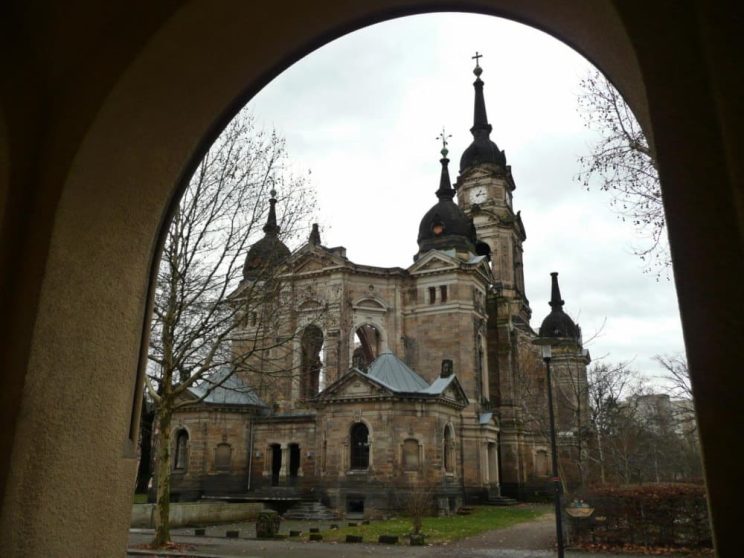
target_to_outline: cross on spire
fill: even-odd
[[[448,138],[450,138],[453,136],[450,134],[446,134],[445,128],[443,127],[441,132],[436,139],[442,141],[442,148],[441,152],[442,156],[446,158],[448,153],[447,144],[448,146]]]
[[[476,51],[474,56],[470,58],[476,60],[476,67],[479,67],[479,59],[484,56]]]

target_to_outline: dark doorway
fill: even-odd
[[[367,426],[362,423],[356,423],[351,427],[350,438],[350,469],[367,469],[369,466],[369,443],[368,438],[369,434]]]
[[[281,468],[282,460],[282,452],[281,448],[279,444],[272,444],[271,447],[271,482],[272,486],[277,486],[279,483],[279,476]]]
[[[292,485],[296,484],[297,479],[300,465],[300,448],[299,444],[293,444],[295,443],[289,445],[289,483]]]
[[[353,495],[355,496],[347,496],[347,514],[360,515],[364,515],[364,508],[365,500],[363,496]]]

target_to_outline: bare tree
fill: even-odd
[[[598,139],[590,154],[579,158],[582,170],[578,177],[583,186],[589,189],[598,179],[600,188],[611,193],[612,199],[611,203],[623,219],[631,222],[639,234],[647,240],[642,246],[635,248],[635,252],[647,263],[647,271],[665,272],[671,262],[665,228],[665,219],[658,170],[654,155],[642,130],[631,110],[618,91],[597,69],[580,82],[581,91],[578,99],[579,111],[584,119],[586,127],[597,133]]]
[[[670,396],[692,400],[693,396],[688,367],[686,359],[682,355],[676,354],[674,355],[657,355],[653,358],[665,369],[665,374],[661,377],[670,383]]]
[[[696,478],[702,476],[700,447],[697,430],[697,422],[694,410],[692,388],[686,358],[680,354],[671,355],[656,355],[655,360],[664,368],[665,373],[660,377],[669,384],[668,393],[672,399],[672,415],[674,432],[681,438],[682,443],[679,448],[681,452],[680,468],[691,478]]]
[[[285,313],[277,308],[281,286],[281,261],[269,258],[251,281],[243,281],[243,265],[248,249],[263,234],[280,234],[286,240],[296,234],[314,208],[314,197],[306,181],[293,175],[286,169],[287,157],[284,141],[276,133],[257,130],[253,117],[243,111],[232,121],[203,158],[174,212],[164,242],[156,285],[146,388],[155,410],[157,438],[156,478],[157,482],[155,548],[169,543],[169,509],[171,470],[171,423],[174,410],[196,402],[184,396],[189,388],[200,387],[201,400],[227,380],[234,371],[252,360],[258,351],[263,353],[288,342],[292,335],[276,336],[277,322]],[[241,338],[242,351],[235,351],[232,346],[239,330],[242,337],[248,330],[253,337],[249,343]],[[281,190],[279,228],[274,207],[274,187]],[[251,329],[242,328],[248,315],[256,318]],[[266,202],[271,192],[271,204]]]
[[[608,480],[609,453],[616,453],[611,446],[622,425],[629,417],[629,409],[623,406],[622,400],[638,391],[640,385],[637,373],[630,368],[629,364],[624,362],[614,364],[599,362],[592,365],[587,372],[588,379],[589,417],[594,437],[594,453],[592,460],[598,465],[600,482],[605,484]],[[628,448],[627,440],[620,446]]]
[[[689,399],[672,399],[669,394],[653,389],[626,363],[613,364],[601,363],[589,369],[589,392],[594,441],[591,457],[598,464],[600,482],[654,482],[688,480],[700,477],[700,464],[699,447],[687,421],[694,421]],[[665,356],[665,363],[674,362],[673,368],[678,372],[684,369],[684,360]]]

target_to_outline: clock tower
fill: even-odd
[[[481,76],[483,71],[478,62],[480,55],[476,54],[474,93],[474,119],[471,131],[474,140],[463,153],[460,161],[459,176],[455,185],[459,206],[474,224],[476,231],[476,253],[490,256],[494,281],[486,301],[487,323],[487,351],[490,404],[498,410],[500,434],[499,457],[501,468],[500,486],[504,493],[517,494],[529,468],[531,455],[524,449],[530,445],[530,436],[522,404],[525,378],[533,349],[531,342],[535,334],[529,324],[531,312],[525,292],[522,252],[526,234],[519,212],[514,212],[512,200],[515,183],[504,153],[491,139],[492,126],[488,123]]]
[[[490,255],[496,290],[503,299],[508,299],[508,313],[523,324],[528,324],[531,312],[525,292],[522,252],[522,245],[527,236],[519,212],[514,213],[512,199],[515,186],[510,167],[506,162],[505,153],[489,138],[492,128],[487,119],[481,75],[483,71],[477,61],[480,55],[476,55],[474,120],[471,130],[473,141],[463,153],[460,162],[459,176],[455,185],[458,203],[468,217],[473,220],[478,238],[477,253]]]

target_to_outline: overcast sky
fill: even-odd
[[[633,360],[633,366],[651,377],[660,373],[653,355],[684,352],[675,290],[671,282],[643,272],[643,264],[631,251],[641,243],[634,231],[609,208],[609,195],[595,189],[587,193],[576,180],[579,156],[587,153],[593,140],[576,111],[578,83],[592,67],[585,59],[558,40],[526,26],[492,17],[466,14],[433,14],[403,18],[369,27],[336,40],[299,61],[263,89],[248,105],[260,123],[286,137],[289,154],[298,172],[311,171],[311,179],[317,189],[323,245],[344,245],[351,261],[368,265],[409,267],[417,250],[416,238],[420,219],[435,202],[440,169],[437,136],[444,125],[450,138],[451,176],[455,181],[461,153],[471,142],[474,52],[481,52],[488,118],[493,127],[492,139],[505,151],[515,179],[514,208],[521,211],[527,234],[524,256],[526,290],[533,311],[532,326],[536,329],[549,311],[550,271],[558,271],[566,311],[581,324],[585,339],[605,325],[598,337],[588,345],[594,359]]]

